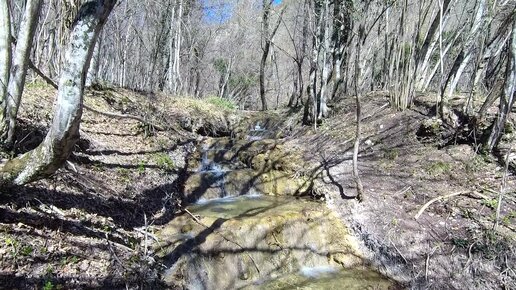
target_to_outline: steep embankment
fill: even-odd
[[[516,237],[515,232],[516,201],[513,194],[516,183],[514,176],[490,156],[477,154],[473,145],[461,144],[463,136],[447,136],[443,143],[443,135],[430,138],[417,135],[422,124],[431,124],[432,96],[420,97],[421,102],[411,110],[398,112],[389,108],[387,96],[370,95],[364,97],[363,131],[359,167],[365,190],[365,202],[360,203],[346,199],[355,195],[355,185],[351,173],[352,155],[351,150],[354,127],[354,107],[351,100],[340,101],[334,108],[334,116],[321,125],[317,134],[307,134],[294,138],[291,142],[304,148],[306,158],[322,170],[316,191],[326,196],[327,202],[354,230],[356,235],[364,241],[364,246],[372,251],[372,259],[390,275],[416,288],[449,289],[479,289],[512,288],[516,287],[516,275],[512,268],[516,261],[514,242]],[[499,223],[493,231],[499,189],[503,186],[506,194],[503,198]],[[514,134],[506,134],[504,144],[514,144]],[[454,106],[462,106],[462,98],[458,97]],[[424,204],[433,201],[424,209]]]

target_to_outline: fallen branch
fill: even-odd
[[[374,116],[381,111],[390,105],[389,101],[388,103],[387,103],[383,105],[375,111],[372,113],[368,115],[363,118],[362,117],[362,121],[364,121]]]
[[[421,207],[421,208],[415,216],[416,221],[428,207],[435,202],[440,200],[449,198],[467,193],[469,193],[465,191],[461,191],[463,192],[458,192],[450,194],[437,197],[432,199]]]
[[[122,119],[132,119],[140,122],[157,130],[161,131],[165,131],[166,130],[162,127],[158,125],[153,124],[146,121],[142,118],[137,116],[124,114],[119,114],[111,112],[106,112],[98,110],[88,106],[85,104],[83,104],[83,107],[91,112],[106,116],[108,117]]]
[[[147,121],[140,117],[132,115],[125,114],[121,114],[110,112],[106,112],[95,109],[83,103],[83,107],[88,110],[95,113],[109,117],[113,118],[124,119],[132,119],[140,122],[148,126],[160,131],[165,131],[165,129],[159,125],[153,124]],[[53,80],[48,77],[40,70],[34,64],[30,59],[29,62],[29,67],[37,74],[47,83],[57,90],[58,86]]]

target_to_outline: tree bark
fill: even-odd
[[[356,199],[360,202],[364,200],[363,189],[363,185],[360,176],[358,166],[358,158],[360,142],[361,128],[361,109],[360,92],[358,84],[361,74],[360,63],[362,44],[363,40],[365,40],[363,24],[361,24],[359,28],[359,36],[357,42],[355,61],[354,89],[355,93],[356,113],[356,120],[355,135],[352,165],[353,165],[353,176],[357,189],[357,194]]]
[[[264,42],[263,51],[260,63],[259,79],[260,91],[260,96],[262,107],[263,112],[268,109],[267,104],[265,88],[265,68],[270,48],[269,22],[270,11],[272,3],[272,0],[263,0],[263,10],[262,37]]]
[[[12,65],[10,69],[11,72],[9,80],[8,91],[6,101],[6,116],[3,127],[7,129],[6,139],[2,140],[5,146],[10,147],[14,141],[14,136],[16,124],[16,119],[24,87],[26,74],[28,67],[28,60],[31,50],[41,7],[42,0],[29,0],[26,4],[23,19],[21,25]]]
[[[322,36],[322,55],[321,64],[322,68],[321,77],[320,81],[321,81],[318,104],[317,116],[319,120],[320,119],[328,117],[327,95],[328,87],[328,80],[330,69],[329,54],[330,56],[330,28],[331,30],[329,15],[330,5],[329,0],[324,0],[323,9],[322,21],[321,25],[324,25]]]
[[[441,19],[441,14],[445,15],[448,11],[448,8],[451,0],[444,0],[442,6],[442,13],[438,12],[434,18],[429,28],[424,41],[420,48],[419,55],[419,62],[422,62],[431,57],[428,55],[429,49],[432,45],[430,44],[437,42],[438,40],[435,36],[438,30]],[[432,52],[430,49],[430,55]]]
[[[486,144],[486,148],[490,153],[497,146],[503,133],[503,130],[508,117],[513,107],[515,99],[516,83],[516,15],[512,15],[513,23],[511,41],[508,51],[509,57],[507,63],[504,87],[504,91],[500,97],[499,110],[498,115],[493,124],[491,132]]]
[[[0,132],[1,134],[0,139],[4,140],[6,138],[7,128],[5,120],[5,116],[7,107],[6,100],[7,102],[7,97],[9,78],[9,72],[11,65],[11,52],[10,11],[8,0],[0,0],[0,27],[3,27],[0,30],[0,119]]]
[[[25,184],[52,175],[67,159],[71,153],[75,144],[79,137],[79,129],[82,112],[83,95],[85,80],[97,36],[114,6],[117,0],[98,0],[87,2],[82,5],[77,17],[72,26],[70,37],[70,42],[66,49],[65,60],[59,83],[59,90],[52,124],[44,140],[37,148],[7,162],[0,166],[1,181],[2,185],[11,184]]]
[[[271,32],[270,29],[270,19],[271,9],[273,1],[271,0],[263,0],[263,10],[262,37],[264,42],[263,51],[260,63],[259,79],[260,91],[260,97],[262,105],[262,110],[264,111],[268,109],[267,105],[265,83],[265,68],[273,38],[277,31],[281,22],[282,16],[285,10],[283,9],[275,26]]]
[[[100,63],[100,53],[102,42],[102,38],[103,37],[99,36],[94,48],[93,54],[86,78],[86,87],[89,87],[96,83],[97,83],[97,77],[99,69]]]

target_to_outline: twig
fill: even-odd
[[[499,193],[496,211],[496,216],[495,221],[493,226],[493,230],[495,230],[499,223],[500,217],[501,208],[502,200],[505,194],[507,186],[508,168],[510,155],[512,150],[510,149],[509,149],[506,156],[505,161],[505,168],[502,180],[502,184],[501,184]]]
[[[389,237],[389,240],[395,249],[402,258],[407,265],[408,263],[408,261],[401,252],[396,246],[392,240],[391,241]]]
[[[468,268],[471,261],[472,255],[472,250],[473,246],[478,242],[476,241],[474,242],[469,246],[468,251],[468,259],[465,264],[463,271],[464,272],[465,272],[467,268]]]
[[[197,223],[205,228],[209,228],[208,226],[203,223],[194,215],[186,208],[183,208],[184,211]],[[243,250],[245,250],[245,248],[237,242],[234,241],[230,239],[221,233],[216,231],[215,232],[215,233],[222,237],[225,240],[229,242],[234,244]],[[248,257],[249,257],[258,273],[262,273],[261,272],[256,262],[253,258],[249,253],[245,252]]]
[[[158,125],[154,124],[148,122],[142,118],[137,116],[125,114],[121,114],[110,112],[106,112],[95,109],[83,103],[83,107],[91,112],[106,116],[108,117],[122,119],[130,119],[138,121],[157,130],[161,131],[165,131],[166,130],[162,127]]]
[[[462,192],[458,192],[450,194],[437,197],[432,199],[421,207],[421,208],[415,216],[416,221],[428,207],[433,203],[440,200],[449,198],[467,193],[469,193],[464,191]]]
[[[491,198],[490,197],[486,195],[480,193],[476,191],[472,191],[474,192],[471,192],[471,196],[472,194],[471,198],[478,198],[487,200]],[[472,195],[476,195],[476,197],[475,197]]]
[[[65,213],[56,207],[52,205],[47,205],[42,202],[42,201],[37,198],[34,199],[39,202],[43,207],[48,209],[48,210],[52,211],[62,217],[65,217],[66,215]]]
[[[431,254],[432,256],[435,252],[437,248],[437,245],[436,248],[435,246],[430,254],[427,253],[427,256],[425,264],[425,280],[428,281],[428,273],[430,260]]]
[[[113,249],[112,246],[112,242],[109,240],[108,233],[105,233],[105,237],[107,242],[109,246],[110,251],[114,257],[117,262],[125,269],[127,269],[127,268],[124,263],[120,260],[116,253]]]
[[[148,232],[146,229],[134,228],[134,230],[139,232],[143,234],[144,235],[146,235],[151,238],[157,242],[159,242],[159,240],[157,236],[153,234]]]
[[[144,213],[144,223],[145,227],[144,234],[144,256],[147,256],[147,249],[148,235],[147,230],[148,226],[147,219],[145,212]]]
[[[396,195],[399,195],[403,194],[412,189],[411,186],[407,186],[406,188],[396,193]]]
[[[75,173],[78,173],[78,171],[74,164],[68,160],[66,162]]]

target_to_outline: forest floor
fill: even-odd
[[[200,134],[231,133],[229,126],[242,113],[225,109],[221,105],[151,94],[143,94],[121,89],[99,91],[91,90],[86,94],[85,103],[98,110],[146,116],[146,120],[168,129],[161,132],[132,119],[116,119],[85,110],[81,127],[81,139],[68,163],[51,178],[20,187],[3,190],[0,202],[0,289],[63,289],[94,288],[117,289],[135,288],[158,289],[164,287],[160,280],[161,264],[152,251],[154,233],[180,210],[181,204],[178,193],[182,190],[188,157],[202,138]],[[354,134],[354,106],[351,99],[336,102],[332,117],[322,123],[316,131],[291,122],[299,115],[291,115],[283,125],[289,128],[282,142],[303,152],[304,159],[316,168],[314,193],[325,198],[330,207],[337,212],[363,242],[364,250],[369,252],[372,263],[381,271],[413,288],[444,289],[516,289],[515,219],[516,215],[515,176],[508,172],[499,225],[493,230],[497,198],[505,173],[504,167],[492,157],[477,154],[474,146],[449,142],[445,146],[436,139],[417,137],[420,125],[431,117],[430,101],[421,101],[412,109],[401,113],[390,109],[387,97],[380,95],[364,96],[364,124],[359,167],[364,189],[365,200],[361,204],[354,200],[355,187],[351,172],[351,153]],[[34,83],[27,86],[21,110],[17,154],[34,148],[44,135],[51,119],[55,91],[44,84]],[[455,194],[432,203],[416,220],[415,216],[424,204],[435,197]]]

